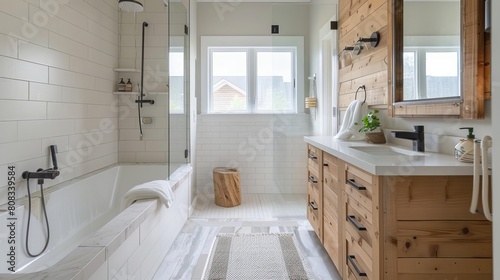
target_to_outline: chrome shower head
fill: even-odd
[[[142,12],[144,8],[142,3],[138,1],[134,0],[119,0],[119,1],[118,5],[121,10],[127,12]]]

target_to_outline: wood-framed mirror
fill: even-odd
[[[388,80],[390,89],[388,109],[389,115],[395,117],[440,117],[444,116],[468,119],[479,119],[484,118],[484,71],[485,64],[484,37],[484,0],[390,0],[389,14],[391,15],[388,26],[392,41],[388,45],[389,60],[388,65],[390,76]],[[404,25],[405,4],[410,5],[429,5],[434,2],[438,2],[448,10],[456,10],[459,14],[459,28],[455,28],[459,35],[444,36],[438,33],[431,36],[419,34],[406,36]],[[450,65],[455,74],[444,74],[445,78],[440,80],[430,74],[425,73],[426,69],[436,70],[436,57],[444,58],[453,52],[458,59],[457,63],[440,61],[442,65]],[[417,65],[419,59],[414,58],[420,54],[425,57],[425,49],[430,52],[427,58],[428,63],[426,68],[424,59],[424,65]],[[433,83],[439,85],[433,96],[430,89],[426,91],[425,87]],[[431,10],[436,11],[435,7],[426,7],[429,15]],[[451,41],[459,42],[459,47],[452,46]],[[422,30],[424,25],[423,21],[422,26],[418,26],[413,30]],[[450,6],[454,1],[458,7],[454,8]],[[453,85],[445,87],[443,83],[451,84],[453,80]],[[411,28],[406,28],[406,32],[410,33]],[[426,17],[421,17],[422,22]],[[444,71],[450,73],[449,69]],[[416,7],[412,12],[417,11]],[[434,58],[434,65],[431,63]]]

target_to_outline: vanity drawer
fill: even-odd
[[[312,194],[317,198],[319,199],[320,195],[320,190],[321,184],[320,180],[316,175],[311,172],[308,172],[308,179],[307,177],[308,183],[307,181],[308,189],[308,193]]]
[[[318,236],[318,237],[322,242],[322,220],[320,214],[319,215],[320,210],[319,199],[313,194],[308,193],[307,217],[311,225]]]
[[[368,279],[374,279],[372,273],[372,259],[361,250],[359,248],[355,242],[354,244],[348,234],[346,237],[345,242],[346,252],[345,269],[347,276],[351,271],[353,279],[365,280]]]
[[[328,188],[335,192],[338,196],[340,193],[340,191],[338,179],[339,174],[338,173],[338,159],[335,157],[329,154],[325,153],[323,153],[323,173],[324,181],[323,179],[324,187]]]
[[[308,160],[307,158],[308,165],[308,169],[313,173],[319,177],[322,160],[322,151],[319,149],[309,144],[308,145]]]
[[[352,243],[356,244],[357,249],[363,252],[363,254],[372,258],[373,256],[373,247],[375,242],[378,242],[376,238],[376,232],[375,228],[371,222],[362,214],[350,205],[347,202],[346,206],[345,229],[346,239],[349,239]]]
[[[355,272],[354,272],[349,268],[351,267],[346,266],[347,270],[347,274],[346,279],[349,280],[357,280],[366,279],[366,277],[358,278]]]
[[[357,201],[365,208],[372,212],[374,191],[373,183],[378,177],[366,172],[351,165],[346,164],[345,171],[345,178],[344,189],[347,194],[351,197]]]

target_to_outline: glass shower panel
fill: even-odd
[[[189,5],[188,1],[170,1],[168,6],[169,12],[168,20],[169,26],[169,48],[168,63],[169,67],[168,71],[169,75],[169,101],[168,124],[169,151],[168,155],[169,165],[169,176],[181,165],[187,163],[188,159],[189,135],[189,42],[188,29],[189,19],[188,15]]]

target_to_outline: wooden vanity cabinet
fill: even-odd
[[[344,279],[395,280],[439,280],[443,279],[474,280],[492,279],[492,224],[479,214],[475,215],[469,213],[472,188],[472,176],[377,176],[339,159],[308,144],[308,174],[322,179],[316,183],[308,182],[308,202],[315,201],[318,206],[317,211],[308,206],[308,217],[330,257]],[[311,159],[311,154],[315,155],[316,159]]]
[[[472,176],[409,176],[405,177],[382,177],[385,214],[384,219],[384,254],[385,261],[384,266],[385,274],[392,276],[383,279],[452,279],[463,280],[469,279],[480,280],[493,279],[492,246],[492,224],[481,214],[471,214],[469,210],[472,190]]]
[[[322,202],[323,198],[322,175],[323,171],[321,167],[322,165],[322,151],[311,145],[308,145],[307,172],[308,183],[307,184],[307,217],[311,225],[314,229],[320,240],[323,241],[323,204]]]
[[[345,207],[344,228],[345,239],[344,240],[345,255],[344,270],[348,275],[352,275],[357,279],[379,279],[381,258],[380,253],[380,207],[381,203],[379,195],[379,177],[366,172],[350,164],[345,163],[345,179],[343,183],[343,206]]]

